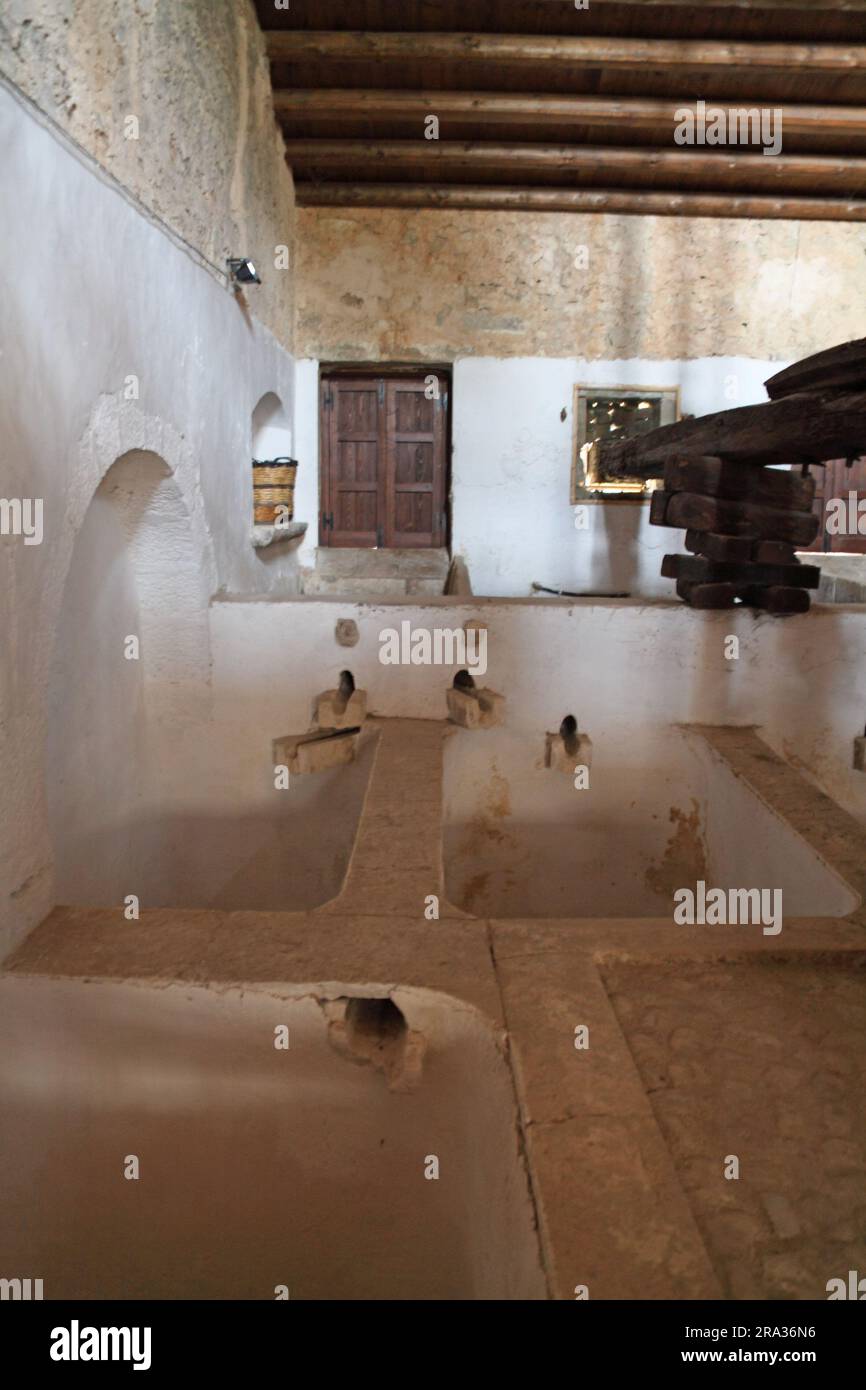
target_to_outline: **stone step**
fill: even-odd
[[[306,595],[331,596],[341,596],[357,599],[383,599],[416,595],[442,595],[444,584],[444,578],[410,578],[366,576],[362,577],[325,575],[312,571],[302,577],[302,592]]]
[[[395,549],[325,547],[317,549],[315,571],[324,577],[403,579],[440,579],[443,586],[447,576],[450,560],[447,549]]]

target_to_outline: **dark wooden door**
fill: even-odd
[[[831,461],[822,466],[814,466],[811,471],[816,480],[816,491],[813,509],[821,520],[821,530],[809,550],[830,553],[866,553],[866,534],[861,534],[857,528],[858,504],[866,502],[866,458],[860,458],[848,468],[844,460]],[[833,499],[840,499],[844,503],[848,526],[845,534],[837,534],[826,530],[830,516],[826,505]]]
[[[415,376],[323,377],[321,399],[321,431],[322,445],[320,545],[349,547],[424,548],[443,546],[446,541],[446,469],[448,382],[433,372]],[[431,388],[431,377],[436,379],[437,389]]]
[[[322,381],[322,524],[320,528],[320,545],[376,546],[384,478],[380,465],[382,451],[380,395],[377,381],[368,378]]]

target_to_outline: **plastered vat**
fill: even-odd
[[[544,766],[544,735],[506,729],[486,731],[455,730],[445,744],[443,827],[448,899],[479,917],[671,917],[675,891],[703,880],[708,887],[782,889],[784,916],[842,916],[856,908],[860,899],[789,824],[709,752],[700,737],[685,730],[660,728],[640,734],[592,728],[593,756],[586,786],[577,788],[574,777]]]
[[[0,1234],[5,1276],[42,1278],[46,1299],[274,1299],[282,1285],[293,1299],[517,1299],[546,1297],[528,1187],[520,1156],[510,1073],[492,1027],[474,1010],[438,993],[396,989],[392,996],[422,1057],[408,1090],[389,1089],[382,1069],[333,1045],[322,987],[216,991],[173,985],[158,989],[134,985],[5,978],[0,984],[0,1082],[3,1094],[0,1170],[5,1175]],[[328,996],[376,994],[375,986],[330,985]],[[275,1048],[275,1028],[288,1027],[288,1049]],[[132,1155],[138,1159],[138,1178],[126,1178]],[[436,1157],[439,1178],[424,1177]]]
[[[288,789],[277,788],[271,742],[287,728],[261,719],[240,693],[231,721],[213,715],[207,584],[196,548],[188,511],[175,478],[160,455],[134,449],[112,464],[93,496],[72,554],[53,654],[46,754],[46,797],[56,866],[55,901],[72,906],[119,906],[131,894],[144,906],[272,910],[313,908],[338,895],[350,856],[371,764],[372,746],[362,747],[353,765],[293,779]]]

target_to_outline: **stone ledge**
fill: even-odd
[[[251,542],[254,548],[259,549],[267,547],[278,542],[297,538],[304,535],[308,528],[308,523],[294,521],[284,525],[270,525],[254,524],[251,528]]]

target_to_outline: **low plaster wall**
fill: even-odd
[[[471,618],[487,623],[487,673],[478,681],[505,695],[505,727],[542,758],[545,732],[557,730],[568,713],[592,739],[600,767],[615,746],[618,760],[638,779],[657,762],[656,743],[673,724],[759,725],[764,739],[856,815],[866,819],[866,776],[852,769],[853,743],[866,721],[866,675],[861,658],[866,634],[866,607],[817,606],[808,614],[781,621],[745,611],[699,613],[676,601],[662,603],[460,600],[371,605],[319,600],[217,601],[211,607],[215,735],[265,770],[270,766],[270,737],[309,728],[314,694],[335,685],[341,669],[350,669],[357,687],[367,691],[369,712],[387,717],[446,719],[446,693],[457,668],[380,663],[380,634],[387,629],[459,629]],[[353,618],[360,632],[357,646],[342,648],[334,637],[337,619]],[[738,659],[725,659],[726,637],[738,637]],[[471,736],[484,742],[484,730]]]

